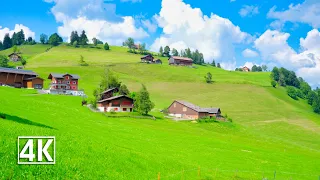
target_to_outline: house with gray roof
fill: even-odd
[[[55,73],[50,73],[48,77],[51,81],[49,88],[50,93],[53,94],[68,94],[78,96],[83,96],[84,94],[84,92],[83,91],[79,91],[79,88],[78,88],[80,76],[79,75],[66,73],[65,74]]]
[[[188,102],[180,100],[176,100],[168,107],[168,111],[169,115],[180,118],[185,119],[198,119],[204,117],[220,117],[221,115],[221,109],[219,108],[203,108]]]

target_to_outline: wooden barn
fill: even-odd
[[[183,57],[175,56],[171,56],[169,59],[169,65],[175,65],[188,66],[192,66],[193,64],[193,60],[191,58]]]
[[[8,57],[9,57],[11,61],[16,62],[21,60],[21,56],[17,53],[11,53],[13,54],[9,54]]]
[[[37,76],[39,75],[35,73],[35,72],[27,70],[16,69],[10,68],[4,68],[0,67],[0,85],[6,85],[18,88],[27,88],[42,89],[43,87],[43,79]]]
[[[99,111],[104,112],[132,112],[133,110],[133,108],[134,100],[128,96],[120,95],[121,96],[116,96],[105,99],[98,101],[98,107]]]
[[[142,57],[141,58],[141,62],[152,63],[154,63],[154,58],[151,54],[147,54],[149,55],[146,55]]]
[[[221,116],[221,112],[220,108],[202,108],[191,103],[184,101],[176,100],[169,106],[168,111],[169,115],[172,116],[179,118],[186,119],[198,119],[204,117],[219,117]]]

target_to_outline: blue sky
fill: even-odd
[[[204,53],[206,61],[214,59],[222,64],[225,69],[233,69],[240,66],[248,66],[265,64],[270,67],[276,66],[283,66],[296,72],[314,85],[319,85],[320,65],[319,59],[320,55],[320,42],[315,40],[320,40],[319,29],[320,25],[319,18],[320,2],[316,0],[293,0],[289,1],[279,0],[200,0],[93,0],[32,0],[28,1],[16,0],[3,0],[2,6],[0,22],[0,41],[5,33],[12,33],[22,28],[31,36],[38,40],[41,33],[50,34],[57,32],[67,41],[71,31],[75,30],[80,31],[85,30],[90,38],[95,37],[114,45],[119,45],[128,37],[132,37],[139,43],[146,43],[148,48],[155,51],[161,46],[168,45],[179,50],[188,47],[199,50]]]

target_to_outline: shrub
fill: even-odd
[[[272,80],[271,83],[271,85],[275,88],[277,84],[275,80]]]
[[[0,118],[5,119],[6,119],[6,115],[2,113],[0,113]]]
[[[218,122],[215,117],[214,117],[204,116],[206,117],[202,117],[197,120],[199,123],[207,123]]]
[[[287,94],[293,99],[298,100],[297,90],[293,87],[292,86],[288,86],[287,89]]]
[[[104,49],[106,50],[110,50],[110,48],[107,42],[104,44]]]
[[[82,102],[82,106],[85,105],[87,105],[87,100],[83,99]]]

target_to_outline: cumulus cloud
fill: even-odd
[[[251,17],[257,14],[259,14],[259,7],[251,5],[252,6],[248,5],[244,5],[240,10],[239,13],[241,17]]]
[[[83,30],[85,30],[89,40],[95,37],[103,41],[106,41],[114,45],[120,45],[126,38],[130,37],[134,38],[138,40],[149,36],[147,32],[141,27],[136,27],[135,19],[131,16],[120,16],[116,14],[116,4],[107,4],[102,0],[47,0],[55,3],[54,7],[51,10],[55,17],[57,22],[61,22],[63,24],[58,27],[58,33],[65,38],[68,38],[73,30],[80,32]]]
[[[256,51],[252,50],[247,48],[248,49],[245,49],[242,53],[243,57],[251,58],[256,57],[260,56],[259,55]]]
[[[309,31],[306,37],[300,39],[301,52],[296,52],[293,48],[288,45],[287,41],[290,35],[289,33],[285,33],[275,30],[268,30],[255,40],[254,44],[255,48],[259,51],[264,61],[270,61],[276,64],[290,69],[296,71],[298,75],[304,78],[313,85],[320,85],[320,79],[318,78],[320,73],[320,32],[316,29]]]
[[[163,0],[161,10],[159,14],[155,15],[159,27],[163,29],[163,34],[155,40],[151,47],[152,51],[158,51],[161,46],[165,46],[167,45],[180,51],[189,47],[189,48],[193,50],[197,49],[204,54],[205,62],[211,62],[213,58],[220,62],[223,68],[230,69],[234,69],[236,62],[234,50],[234,44],[241,43],[248,43],[251,39],[251,35],[241,31],[239,27],[234,25],[230,20],[217,16],[219,15],[212,14],[209,16],[203,15],[202,11],[198,8],[193,8],[188,4],[185,3],[181,0]]]
[[[143,26],[147,28],[149,32],[153,33],[156,32],[157,28],[157,24],[154,23],[149,20],[143,20],[140,22],[144,25]]]
[[[5,34],[9,33],[10,37],[11,35],[11,38],[14,32],[18,32],[21,31],[21,28],[24,32],[26,40],[29,37],[33,37],[31,38],[35,39],[35,32],[32,32],[34,31],[30,30],[30,28],[25,26],[21,24],[16,24],[14,28],[15,29],[10,30],[10,29],[6,27],[2,28],[2,26],[0,26],[0,41],[3,41]]]
[[[310,25],[314,28],[319,28],[320,26],[320,20],[319,22],[320,16],[319,10],[320,8],[320,1],[318,0],[305,0],[303,3],[294,5],[295,4],[290,4],[287,10],[281,11],[277,11],[277,7],[275,6],[270,9],[267,16],[270,18],[277,19],[281,22],[292,22],[305,23]]]

